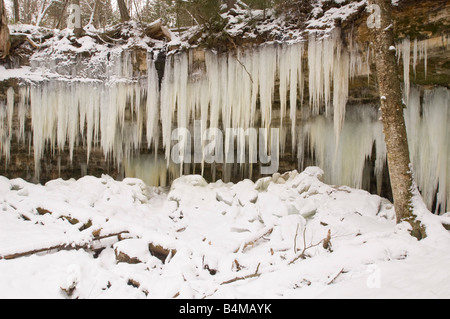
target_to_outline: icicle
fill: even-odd
[[[45,128],[49,126],[44,116],[50,116],[54,114],[53,110],[47,110],[47,104],[42,103],[44,99],[43,96],[45,95],[42,89],[36,86],[32,86],[30,92],[30,107],[32,123],[33,139],[34,161],[34,166],[35,178],[39,180],[40,170],[40,160],[43,156],[44,146],[46,135]],[[39,111],[39,105],[41,106]]]
[[[370,57],[371,49],[369,44],[366,49],[366,59],[365,64],[367,73],[368,87],[370,84],[370,76],[371,72],[370,67]]]
[[[146,111],[147,117],[146,128],[147,144],[149,148],[154,144],[155,153],[157,153],[159,137],[158,131],[159,107],[160,107],[159,102],[159,80],[156,68],[153,60],[148,56],[147,61],[148,78],[147,81],[147,96]]]
[[[14,112],[15,94],[13,87],[9,87],[7,91],[7,105],[8,111],[7,109],[8,125],[8,134],[11,138],[12,134],[12,121]]]
[[[278,48],[278,60],[279,70],[278,74],[280,85],[279,83],[280,106],[280,129],[284,128],[283,127],[283,123],[286,111],[287,99],[287,86],[290,80],[290,67],[292,64],[291,58],[293,57],[288,53],[292,50],[284,45],[283,45]],[[284,143],[281,143],[282,153],[284,152]]]
[[[410,69],[411,57],[410,40],[409,38],[405,38],[402,43],[402,50],[401,48],[402,55],[404,75],[404,95],[406,103],[407,105],[408,103],[409,96],[410,90]]]
[[[210,52],[206,52],[205,57],[206,67],[208,75],[209,90],[208,91],[210,95],[210,112],[209,116],[210,122],[210,127],[218,127],[219,119],[219,114],[221,106],[222,100],[221,96],[222,80],[222,75],[220,72],[220,61],[223,61],[223,59],[219,60],[218,56],[214,53]],[[204,123],[206,128],[206,118],[204,118]]]
[[[424,44],[424,66],[425,74],[425,78],[427,78],[428,59],[428,43],[426,39],[424,42],[423,40]]]
[[[450,147],[447,145],[450,138],[450,129],[448,125],[450,118],[450,90],[443,88],[438,88],[433,90],[425,91],[423,99],[423,105],[420,104],[420,92],[417,88],[412,88],[409,106],[405,112],[411,156],[411,160],[413,164],[417,184],[429,209],[431,209],[436,198],[436,213],[445,213],[450,202],[449,193],[450,169]]]
[[[417,37],[414,41],[413,48],[413,68],[414,74],[416,77],[416,68],[418,60],[418,42]]]
[[[309,78],[309,101],[313,116],[319,114],[320,101],[321,102],[323,95],[323,55],[322,42],[317,40],[315,34],[309,34],[308,51],[308,56]]]
[[[251,118],[255,115],[251,113],[251,107],[249,107],[252,102],[252,88],[253,84],[252,65],[252,59],[251,52],[243,52],[239,51],[240,60],[238,61],[240,64],[240,69],[239,74],[237,80],[237,84],[240,81],[239,108],[240,112],[235,117],[237,120],[233,125],[234,128],[242,128],[246,129],[250,127]]]
[[[335,124],[336,132],[339,133],[345,113],[345,105],[347,101],[348,92],[348,86],[350,63],[347,50],[342,47],[340,36],[339,29],[335,29],[330,36],[318,40],[314,34],[310,34],[308,45],[309,86],[310,105],[313,116],[317,116],[320,112],[320,107],[323,102],[325,105],[325,113],[327,116],[331,113],[329,109],[331,102],[331,86],[333,82],[333,109],[336,120]]]
[[[359,75],[365,74],[370,71],[368,71],[368,61],[367,62],[366,60],[366,64],[363,64],[363,59],[360,53],[360,49],[358,43],[352,39],[354,38],[350,36],[349,43],[349,56],[350,60],[349,61],[349,79],[351,80],[355,78],[355,77]],[[369,56],[367,56],[366,55],[367,61]],[[366,54],[369,52],[368,50]]]
[[[260,88],[260,98],[261,118],[262,126],[265,128],[269,128],[271,123],[272,111],[272,104],[274,92],[276,70],[277,66],[277,54],[275,49],[271,46],[267,46],[260,50],[259,81]]]
[[[183,172],[183,168],[185,161],[186,149],[188,145],[188,137],[184,134],[188,128],[190,111],[187,97],[188,75],[189,66],[188,61],[188,56],[189,55],[185,54],[175,56],[174,71],[175,77],[178,81],[177,86],[177,122],[179,131],[182,135],[178,137],[182,139],[183,143],[180,143],[180,176]]]
[[[175,110],[175,105],[176,99],[175,94],[176,92],[172,86],[174,81],[173,68],[172,64],[173,60],[173,56],[166,58],[164,77],[161,86],[161,106],[160,110],[161,114],[162,134],[163,143],[166,155],[167,165],[169,165],[170,161],[171,131],[172,133],[172,122],[173,114]]]
[[[236,157],[236,162],[240,164],[241,169],[245,163],[245,151],[246,147],[245,138],[245,131],[250,127],[251,117],[254,115],[249,111],[251,110],[250,106],[252,101],[252,82],[253,80],[252,71],[251,52],[242,52],[242,50],[238,50],[237,55],[236,74],[235,78],[236,87],[235,87],[237,99],[235,101],[235,105],[233,108],[233,119],[232,123],[233,133],[233,143],[235,138],[237,144],[236,149],[237,152]]]
[[[7,120],[7,107],[4,103],[3,101],[0,101],[0,151],[2,156],[5,157],[5,168],[7,165],[9,160],[10,152],[10,137],[7,133],[8,131],[9,130],[4,127],[8,125],[5,123]]]
[[[80,103],[80,107],[83,105],[86,109],[84,113],[86,114],[86,134],[87,156],[87,163],[89,163],[90,156],[92,148],[92,146],[98,142],[99,124],[98,125],[99,119],[99,111],[100,113],[99,106],[99,100],[98,96],[99,96],[100,89],[96,85],[92,88],[93,90],[93,96],[97,98],[92,98],[92,97],[84,99],[84,102]]]
[[[252,90],[251,101],[250,112],[252,115],[256,114],[256,108],[257,102],[260,83],[260,73],[259,66],[260,54],[258,50],[254,50],[252,53],[251,63],[252,77]],[[252,128],[255,124],[255,116],[252,116],[250,120],[250,125]]]
[[[300,102],[300,106],[302,106],[303,100],[303,81],[302,60],[304,49],[303,42],[295,45],[291,45],[287,53],[290,58],[290,64],[291,64],[289,76],[290,84],[289,93],[290,107],[291,131],[292,145],[292,149],[295,150],[296,142],[296,138],[297,104],[298,98]]]
[[[298,142],[302,144],[305,139],[310,146],[310,151],[316,160],[316,165],[322,168],[325,173],[325,182],[331,184],[345,185],[357,188],[361,188],[363,184],[364,168],[366,161],[372,154],[372,150],[374,143],[381,148],[377,149],[378,172],[380,171],[385,161],[385,152],[383,147],[384,141],[381,124],[377,121],[377,112],[372,106],[359,106],[350,109],[347,113],[347,118],[341,132],[342,137],[337,145],[336,143],[335,134],[329,119],[323,116],[316,117],[304,126],[303,138]]]
[[[336,144],[337,145],[340,137],[340,133],[342,129],[344,122],[345,118],[346,108],[348,98],[349,82],[349,56],[348,51],[344,50],[335,56],[335,64],[336,66],[334,71],[333,86],[333,98],[334,120],[334,124]]]
[[[223,69],[223,64],[226,63],[227,59],[225,55],[218,56],[218,55],[212,52],[206,52],[205,59],[208,82],[208,90],[210,103],[209,116],[210,128],[218,128],[220,113],[223,103],[227,80],[226,82],[225,79],[227,75],[222,73]],[[202,114],[202,119],[201,136],[203,137],[207,129],[207,120],[208,114]],[[205,153],[205,140],[202,140],[202,174],[204,173]]]
[[[373,132],[376,154],[374,173],[375,175],[377,187],[377,194],[381,196],[383,177],[383,173],[385,165],[386,165],[387,153],[383,129],[381,121],[377,121],[376,123],[373,123]],[[376,118],[379,118],[378,114]]]
[[[323,72],[323,88],[318,88],[319,90],[323,90],[323,95],[321,92],[319,97],[323,97],[325,105],[325,114],[328,116],[330,113],[329,108],[331,100],[331,85],[334,81],[333,77],[335,70],[334,71],[336,62],[339,62],[339,59],[336,59],[336,54],[340,54],[340,41],[339,34],[336,29],[330,36],[322,40],[322,48],[319,47],[322,52],[316,52],[322,55],[322,59],[319,59],[323,61],[322,67],[321,65],[322,70],[318,72]],[[317,104],[320,106],[320,99]]]
[[[18,115],[19,123],[19,130],[17,138],[17,142],[19,143],[21,142],[25,142],[25,126],[26,116],[28,109],[28,102],[29,90],[27,86],[20,86],[19,89]]]
[[[9,87],[6,93],[6,105],[0,102],[0,155],[3,155],[5,158],[5,167],[7,167],[10,159],[10,154],[11,142],[13,130],[12,126],[13,122],[14,107],[15,101],[15,95],[13,87]]]

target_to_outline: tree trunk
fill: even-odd
[[[118,0],[118,5],[121,17],[121,21],[124,22],[128,21],[131,19],[127,8],[125,3],[124,0]]]
[[[378,82],[381,99],[381,109],[387,152],[388,164],[397,222],[408,221],[411,225],[413,229],[411,233],[415,238],[422,239],[425,235],[424,229],[413,214],[411,203],[412,196],[415,185],[410,165],[410,157],[403,108],[400,80],[398,74],[398,67],[395,55],[395,48],[391,8],[391,0],[370,0],[369,2],[374,5],[376,23],[369,25],[372,31],[375,48],[375,56]]]
[[[10,38],[10,34],[8,26],[7,21],[6,9],[4,4],[4,0],[0,0],[0,59],[4,59],[9,55],[10,45],[11,47]]]
[[[80,0],[73,0],[72,3],[80,8],[80,11],[76,11],[75,14],[80,16],[78,17],[77,17],[75,21],[76,21],[74,30],[74,34],[76,38],[80,38],[82,35],[83,34],[82,21],[81,13]],[[80,20],[77,20],[78,19]]]
[[[61,25],[63,20],[64,14],[66,11],[67,6],[68,2],[68,0],[65,0],[60,14],[59,18],[56,23],[54,28],[59,29],[61,28]]]
[[[14,19],[14,23],[18,23],[20,20],[20,15],[19,4],[19,0],[13,0]]]
[[[235,7],[236,1],[237,0],[226,0],[227,8],[229,10]]]

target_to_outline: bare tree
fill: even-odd
[[[18,23],[20,20],[20,13],[19,0],[13,0],[13,4],[14,18],[14,23]]]
[[[41,4],[38,15],[36,23],[36,26],[40,26],[46,14],[54,2],[54,0],[50,0],[48,4],[46,0],[44,0]]]
[[[122,23],[130,20],[131,19],[126,5],[124,1],[125,0],[118,0],[118,5],[120,13]]]
[[[381,99],[381,109],[387,152],[389,172],[393,193],[394,205],[398,224],[399,222],[406,221],[412,225],[412,230],[411,234],[416,238],[420,239],[426,236],[425,231],[420,222],[416,219],[411,205],[411,201],[413,194],[415,185],[410,165],[410,156],[407,137],[406,127],[404,118],[401,88],[398,72],[398,67],[395,56],[394,37],[391,7],[391,0],[370,0],[369,3],[374,7],[375,23],[371,26],[375,51],[375,56],[378,82]]]
[[[24,0],[21,2],[22,10],[22,22],[26,24],[31,24],[33,19],[33,13],[38,11],[40,9],[37,7],[37,3],[36,1],[28,0]]]
[[[7,21],[6,9],[4,4],[4,0],[0,0],[0,59],[5,59],[9,54],[11,44],[10,41],[10,35],[8,26]]]
[[[79,14],[80,16],[75,18],[76,23],[75,24],[74,31],[74,35],[78,38],[80,38],[82,36],[83,30],[81,21],[81,9],[77,12],[75,12],[75,14]],[[79,7],[77,8],[80,8],[80,0],[72,0],[72,4]],[[78,21],[77,22],[77,18],[80,20]]]
[[[65,11],[66,11],[69,0],[65,0],[61,8],[61,10],[57,19],[55,19],[55,23],[54,27],[58,29],[60,28],[62,24]]]

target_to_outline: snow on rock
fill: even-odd
[[[24,297],[29,298],[233,298],[398,297],[406,298],[425,297],[449,297],[450,285],[448,278],[450,234],[441,224],[448,216],[436,216],[427,211],[419,196],[414,198],[415,212],[426,226],[428,237],[420,242],[409,235],[407,224],[396,225],[393,205],[378,196],[344,186],[327,185],[320,181],[323,171],[315,166],[300,173],[295,171],[263,178],[255,182],[245,180],[235,184],[220,181],[208,184],[201,176],[185,176],[175,180],[170,190],[146,186],[140,179],[129,179],[119,182],[107,176],[96,178],[88,176],[78,180],[55,180],[43,185],[34,185],[19,179],[0,178],[0,298]]]
[[[317,33],[317,30],[326,30],[327,32],[333,30],[335,26],[335,21],[339,19],[344,21],[352,15],[356,13],[362,7],[368,4],[366,0],[360,1],[350,1],[352,2],[341,4],[345,1],[334,1],[341,6],[339,7],[332,7],[324,12],[322,8],[323,1],[318,1],[316,5],[313,10],[313,16],[307,23],[308,29],[313,30]]]

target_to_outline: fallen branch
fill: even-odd
[[[297,253],[297,239],[299,227],[299,223],[297,223],[296,234],[295,232],[294,241],[294,253]]]
[[[29,37],[26,37],[26,41],[35,49],[41,49],[43,46],[36,43]]]
[[[253,238],[247,241],[240,245],[240,247],[233,252],[235,253],[241,252],[245,249],[250,246],[252,246],[259,240],[265,236],[266,236],[270,235],[273,231],[273,227],[269,227],[269,228],[264,229],[259,233],[256,236],[256,238],[253,237]]]
[[[342,274],[346,272],[346,270],[345,272],[343,267],[337,274],[338,275],[335,275],[331,281],[326,284],[329,285],[333,283],[334,283],[335,280]]]
[[[9,260],[16,259],[22,257],[33,255],[45,252],[49,252],[53,250],[61,251],[64,250],[77,250],[81,249],[88,250],[94,245],[93,241],[101,240],[104,239],[116,236],[120,236],[121,234],[128,233],[128,231],[122,231],[122,232],[100,236],[94,236],[93,240],[87,243],[81,244],[76,244],[72,243],[68,244],[61,244],[49,247],[41,248],[33,250],[5,255],[4,256],[0,255],[0,260],[4,259],[5,260]]]
[[[288,264],[290,265],[294,263],[299,259],[305,259],[306,257],[305,252],[309,249],[320,245],[321,243],[323,246],[323,248],[331,252],[331,230],[328,231],[327,236],[327,237],[318,242],[319,243],[308,245],[310,246],[306,246],[306,240],[305,238],[306,228],[304,228],[303,233],[304,248],[303,248],[302,252],[293,258]]]
[[[258,277],[262,274],[260,273],[258,273],[260,265],[260,263],[259,263],[255,272],[255,273],[248,275],[240,277],[236,277],[234,278],[221,283],[220,285],[229,284],[237,281],[249,279]]]

